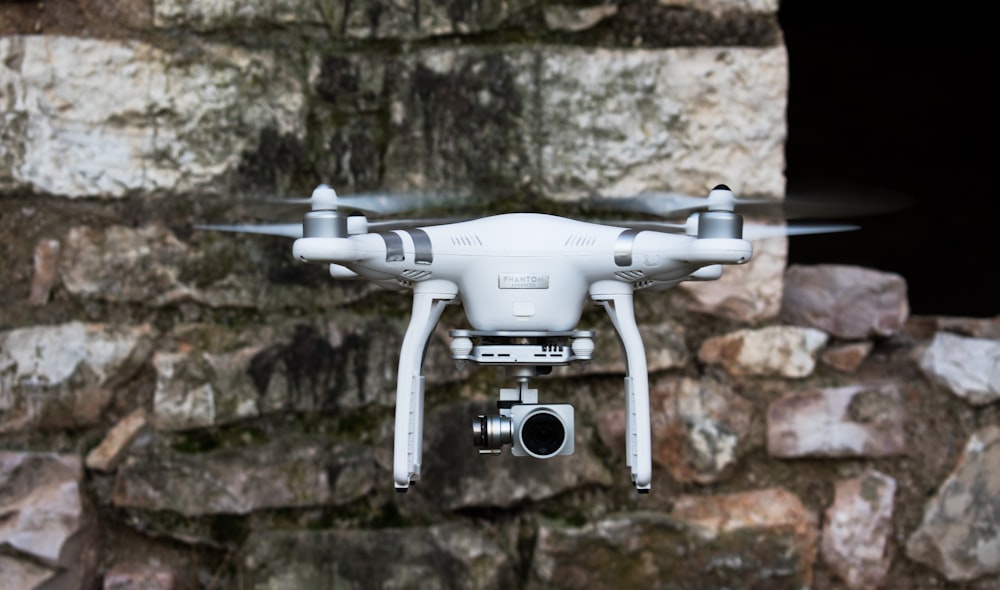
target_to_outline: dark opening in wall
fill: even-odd
[[[827,263],[853,264],[899,273],[907,280],[912,314],[992,317],[1000,314],[1000,207],[994,191],[1000,166],[994,93],[998,70],[990,59],[988,17],[965,6],[925,8],[911,2],[894,11],[880,3],[876,13],[865,4],[821,3],[783,0],[779,14],[789,54],[790,86],[788,114],[787,173],[789,194],[808,193],[811,189],[845,183],[905,193],[914,201],[909,208],[889,214],[857,219],[861,231],[790,239],[790,263],[812,264]]]

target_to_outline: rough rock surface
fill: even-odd
[[[840,338],[855,339],[896,334],[901,330],[909,314],[905,280],[896,274],[848,265],[791,265],[786,274],[780,319],[787,323],[818,328]]]
[[[61,243],[54,239],[44,239],[37,243],[34,253],[34,271],[29,298],[29,302],[34,305],[44,305],[50,299],[51,293],[58,279],[59,258],[61,250]]]
[[[702,343],[698,351],[698,358],[705,363],[720,365],[730,375],[772,375],[790,378],[803,378],[811,374],[815,367],[818,353],[828,340],[827,334],[815,329],[790,326],[769,326],[757,329],[745,329],[707,339]]]
[[[0,54],[9,66],[0,70],[0,87],[10,88],[9,125],[15,125],[18,132],[0,154],[9,163],[0,174],[0,189],[24,188],[71,197],[91,195],[120,197],[134,191],[180,190],[202,188],[236,166],[240,152],[253,142],[265,124],[284,131],[297,127],[302,105],[295,82],[274,65],[273,55],[224,46],[193,45],[190,50],[203,52],[199,59],[184,61],[146,43],[107,41],[56,36],[0,37]],[[116,93],[104,94],[105,88],[116,88]]]
[[[115,468],[122,458],[128,447],[148,423],[144,409],[138,408],[125,417],[110,430],[100,444],[89,452],[86,457],[85,464],[88,469],[100,471],[109,471]]]
[[[729,496],[681,497],[672,513],[642,512],[609,515],[581,527],[555,521],[540,522],[528,588],[619,588],[626,579],[629,585],[658,588],[740,587],[797,588],[809,585],[815,552],[816,521],[794,496],[779,488]],[[747,539],[748,549],[736,557],[725,548],[737,539]]]
[[[112,566],[104,577],[103,590],[174,590],[181,587],[177,581],[178,577],[170,568],[152,564],[124,563]]]
[[[384,528],[379,530],[264,531],[250,535],[242,550],[240,562],[241,577],[250,588],[390,587],[409,588],[503,589],[516,586],[516,561],[500,536],[483,528],[464,524],[443,524],[429,527]]]
[[[142,304],[161,307],[192,303],[217,308],[276,308],[305,305],[337,305],[364,296],[366,285],[355,283],[339,283],[327,280],[313,288],[302,284],[307,278],[293,275],[296,269],[264,268],[272,274],[286,274],[290,280],[280,281],[275,287],[262,292],[260,266],[254,264],[264,256],[260,243],[226,244],[213,237],[206,237],[202,249],[194,249],[160,222],[137,228],[115,225],[105,227],[77,226],[70,229],[66,239],[65,254],[61,257],[60,274],[63,286],[70,295],[81,300],[117,304]]]
[[[0,451],[0,541],[0,563],[3,567],[3,585],[12,588],[58,587],[63,588],[87,588],[96,578],[99,555],[96,520],[84,489],[83,469],[79,457],[46,453]]]
[[[902,395],[896,386],[875,384],[794,392],[787,393],[769,406],[767,418],[767,448],[770,455],[784,458],[810,456],[847,457],[853,456],[876,457],[889,456],[906,452],[906,444],[904,428],[905,413]]]
[[[0,333],[0,431],[23,431],[31,428],[52,429],[91,425],[99,421],[105,408],[111,403],[116,386],[129,380],[146,360],[150,352],[150,326],[111,326],[73,321],[62,325],[21,328]]]
[[[828,348],[821,356],[821,361],[825,364],[845,373],[854,373],[871,352],[874,345],[872,341],[864,341],[862,342],[854,342]]]
[[[929,378],[945,387],[956,395],[975,405],[989,404],[1000,400],[1000,340],[993,339],[971,338],[940,331],[923,354],[920,363],[921,368]]]
[[[910,558],[927,564],[939,571],[951,581],[965,581],[1000,572],[1000,502],[1000,427],[988,426],[972,434],[954,471],[942,484],[933,498],[929,501],[920,527],[909,537],[906,547],[907,554]]]
[[[886,582],[893,555],[893,549],[891,545],[894,498],[896,483],[892,477],[871,469],[858,477],[836,482],[835,501],[826,511],[822,531],[821,554],[823,559],[844,581],[848,588],[856,589],[879,588]]]
[[[672,513],[642,512],[607,516],[581,527],[546,520],[540,524],[531,575],[527,588],[619,588],[623,585],[671,589],[698,587],[744,587],[797,588],[809,585],[816,548],[816,520],[794,495],[778,488],[728,496],[680,497]]]
[[[188,516],[211,514],[245,514],[259,509],[302,507],[326,504],[335,505],[346,504],[363,496],[373,487],[376,467],[371,451],[356,444],[333,445],[326,441],[294,440],[285,439],[265,444],[223,449],[197,455],[176,452],[170,455],[140,459],[133,456],[117,473],[113,498],[115,506],[158,511],[167,510]]]
[[[708,379],[700,380],[682,379],[653,384],[650,395],[650,407],[654,445],[653,460],[668,471],[675,480],[682,482],[710,483],[721,479],[734,467],[747,445],[747,438],[750,432],[752,408],[751,403],[718,383]]]

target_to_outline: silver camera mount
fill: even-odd
[[[559,332],[493,332],[452,330],[452,356],[460,363],[467,361],[510,368],[517,382],[516,388],[500,388],[497,405],[499,414],[477,416],[473,421],[473,441],[481,454],[499,455],[504,445],[510,444],[512,455],[548,458],[560,455],[571,455],[574,451],[574,408],[569,404],[541,404],[538,400],[538,390],[528,387],[529,378],[550,373],[552,366],[589,361],[593,351],[593,332],[585,331]]]

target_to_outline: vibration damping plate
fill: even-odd
[[[508,365],[553,366],[589,361],[593,350],[593,331],[560,331],[556,332],[538,331],[496,331],[452,330],[450,333],[453,338],[451,347],[453,358],[488,365]]]

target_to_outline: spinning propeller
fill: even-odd
[[[369,220],[363,216],[349,215],[353,212],[368,214],[383,215],[453,206],[460,202],[458,197],[440,194],[419,194],[367,193],[339,196],[334,189],[325,184],[320,184],[308,198],[270,199],[266,202],[279,205],[309,205],[312,212],[347,212],[346,218],[348,234],[366,233],[370,230],[385,231],[421,226],[439,225],[462,220],[457,218],[445,217],[413,219]],[[303,222],[284,223],[244,224],[198,224],[195,229],[279,236],[297,239],[304,236]]]
[[[852,217],[884,212],[904,206],[902,200],[870,195],[858,196],[857,189],[821,197],[778,200],[771,198],[737,198],[726,185],[717,185],[706,198],[668,191],[646,191],[633,196],[617,197],[593,195],[578,202],[586,221],[630,229],[699,235],[699,228],[717,212],[744,213],[755,219],[769,220],[774,223],[742,223],[743,238],[750,240],[777,237],[845,232],[859,229],[859,225],[839,223],[804,223],[798,220],[811,218]],[[346,218],[347,235],[446,224],[472,219],[478,216],[387,219],[368,219],[367,215],[382,216],[419,211],[483,207],[484,201],[456,194],[446,194],[373,192],[340,196],[328,185],[320,184],[308,198],[268,199],[268,203],[283,205],[308,205],[315,217],[322,217],[324,212],[333,212],[333,217]],[[254,224],[199,224],[196,229],[280,236],[296,239],[304,236],[303,222]],[[643,219],[601,219],[594,216],[599,211],[635,213],[647,217]]]
[[[707,199],[673,192],[646,192],[630,197],[592,197],[582,202],[584,210],[598,209],[639,213],[659,218],[655,220],[602,220],[601,223],[638,230],[661,231],[671,233],[682,233],[693,236],[703,235],[704,229],[698,229],[705,223],[721,213],[746,212],[761,217],[775,219],[779,224],[747,223],[742,225],[742,236],[749,240],[776,237],[842,232],[857,230],[859,226],[851,224],[840,224],[804,223],[784,224],[785,220],[790,218],[823,217],[840,211],[841,215],[848,213],[849,207],[839,207],[834,203],[823,204],[812,201],[782,201],[760,198],[737,199],[727,185],[717,185],[709,194]],[[685,222],[669,222],[664,219],[678,218],[687,215]]]

